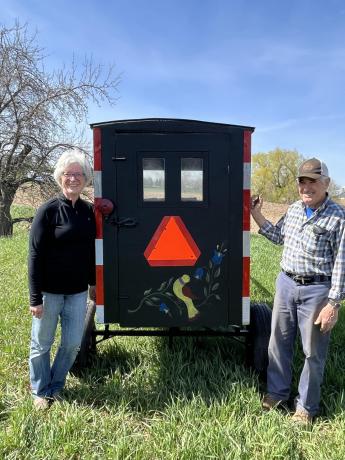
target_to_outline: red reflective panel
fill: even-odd
[[[150,266],[194,266],[200,255],[200,251],[182,220],[179,216],[165,216],[159,225],[145,251],[144,255]]]

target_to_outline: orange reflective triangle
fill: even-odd
[[[179,216],[165,216],[159,225],[145,251],[144,255],[150,266],[194,266],[200,255],[200,251],[182,220]]]

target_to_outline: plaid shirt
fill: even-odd
[[[275,225],[266,221],[258,232],[276,244],[284,244],[284,248],[280,267],[285,271],[302,276],[312,276],[317,274],[331,276],[331,288],[329,294],[329,298],[339,301],[345,298],[345,208],[337,204],[327,197],[324,203],[315,211],[311,217],[307,218],[303,201],[297,201],[289,207],[286,214]]]

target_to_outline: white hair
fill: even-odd
[[[91,182],[92,178],[92,170],[90,164],[85,155],[75,148],[73,148],[64,152],[59,159],[56,164],[54,171],[54,178],[57,183],[61,186],[61,177],[64,172],[65,168],[71,164],[78,163],[81,167],[83,171],[87,186]]]

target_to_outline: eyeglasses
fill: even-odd
[[[64,177],[69,179],[73,177],[76,179],[80,179],[85,175],[81,173],[63,173],[63,175]]]

